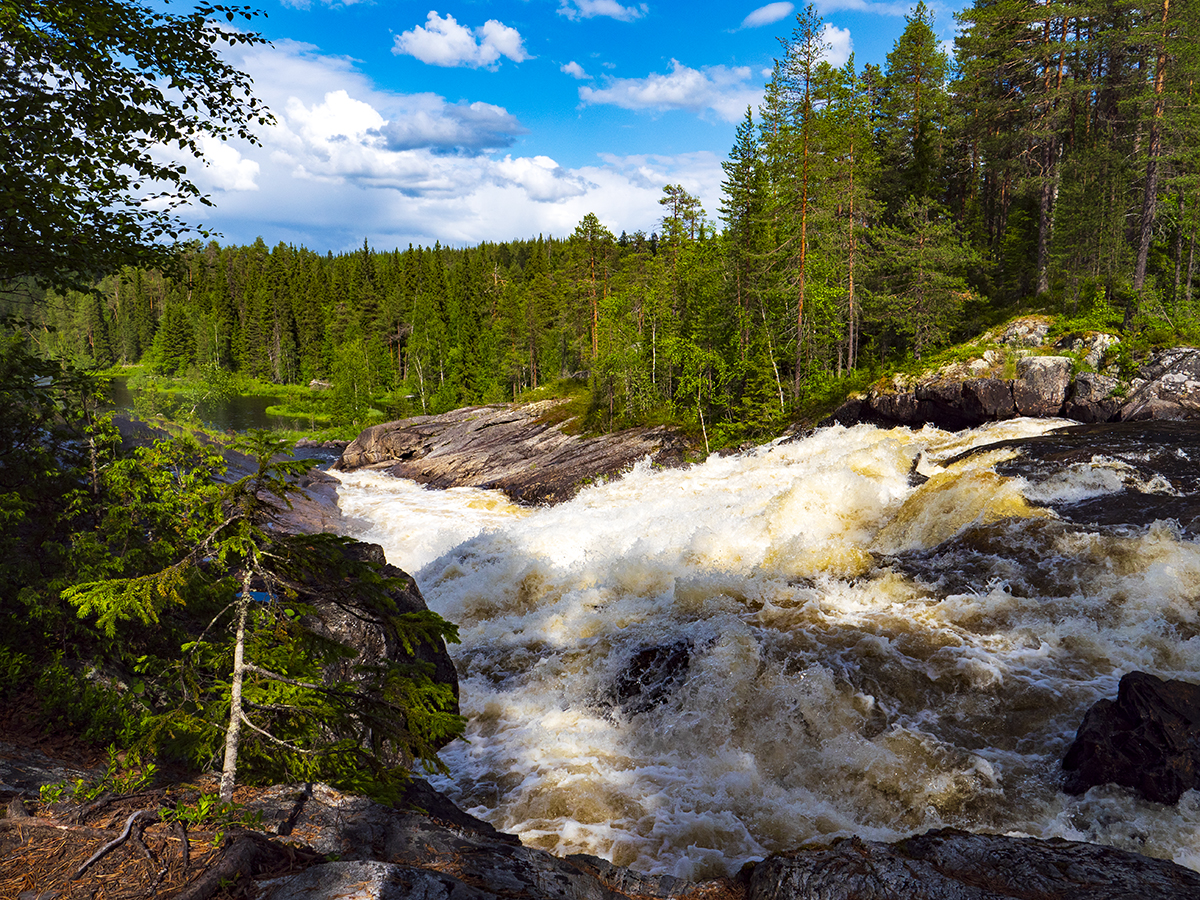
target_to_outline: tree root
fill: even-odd
[[[176,900],[209,900],[218,890],[242,877],[253,877],[257,874],[271,868],[294,863],[296,855],[295,851],[273,841],[264,835],[252,832],[240,832],[227,842],[218,858],[193,882],[182,892],[176,896]],[[318,854],[311,854],[315,859]]]
[[[71,880],[77,880],[91,867],[110,852],[129,840],[137,827],[136,842],[149,857],[149,852],[141,838],[141,832],[148,825],[160,820],[156,809],[142,809],[130,815],[122,832],[117,838],[100,848],[76,871]]]

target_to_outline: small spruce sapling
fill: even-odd
[[[404,585],[348,552],[349,540],[331,535],[294,535],[274,527],[312,461],[291,458],[291,445],[259,430],[232,444],[250,457],[251,473],[223,488],[216,522],[182,557],[154,574],[80,584],[63,592],[82,617],[94,615],[110,637],[122,621],[156,622],[166,606],[186,606],[197,584],[206,582],[234,596],[197,638],[182,646],[181,677],[171,710],[157,717],[158,732],[200,734],[199,746],[211,748],[218,729],[223,730],[221,800],[231,801],[240,761],[250,741],[256,764],[273,775],[340,781],[344,786],[378,788],[405,778],[407,767],[418,761],[436,767],[436,749],[463,730],[452,689],[431,679],[432,666],[416,660],[417,646],[457,640],[456,628],[429,610],[399,614],[391,593]],[[354,617],[385,624],[411,658],[356,664],[349,678],[329,678],[329,669],[355,652],[313,628],[318,611],[310,600],[318,595]]]

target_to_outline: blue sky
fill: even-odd
[[[627,2],[623,0],[429,0],[421,3],[380,0],[266,0],[256,26],[273,45],[229,52],[230,58],[254,78],[256,91],[273,110],[278,123],[261,131],[262,146],[234,143],[209,145],[206,168],[189,167],[194,178],[217,205],[186,216],[220,232],[225,243],[289,242],[322,252],[358,248],[366,237],[378,250],[439,242],[455,246],[549,234],[566,237],[585,214],[593,211],[614,232],[657,229],[662,186],[677,182],[700,197],[710,219],[718,218],[723,161],[748,105],[757,109],[769,70],[796,21],[793,3]],[[840,64],[852,50],[857,64],[884,63],[911,5],[873,0],[826,0],[817,7],[826,23],[831,61]],[[936,31],[947,41],[953,37],[955,8],[933,3]]]

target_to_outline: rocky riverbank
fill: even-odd
[[[1114,335],[1102,332],[1072,333],[1050,340],[1050,319],[1031,315],[985,335],[977,344],[978,355],[917,376],[897,376],[861,395],[850,397],[824,422],[848,425],[864,422],[884,426],[919,426],[928,423],[951,431],[1018,416],[1067,418],[1086,423],[1194,418],[1200,415],[1200,349],[1173,348],[1149,356],[1131,374],[1113,360],[1121,341]]]
[[[1191,900],[1200,895],[1200,874],[1168,862],[1094,844],[939,830],[892,843],[848,839],[778,855],[747,865],[733,877],[700,882],[640,874],[589,855],[558,857],[530,847],[460,810],[421,780],[414,780],[406,794],[407,809],[394,809],[314,783],[238,791],[241,814],[256,823],[254,828],[233,827],[216,850],[211,826],[186,832],[161,812],[195,800],[193,787],[145,792],[135,797],[102,799],[86,806],[13,800],[0,824],[0,895],[18,900],[161,897],[182,900],[235,897],[263,900],[490,900],[519,897],[529,900],[683,900],[856,900],[867,896],[881,900],[1057,900],[1066,896],[1105,900],[1142,896],[1165,900]],[[111,845],[109,852],[87,865],[95,850]]]

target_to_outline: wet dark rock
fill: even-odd
[[[884,393],[870,399],[870,408],[875,418],[887,424],[914,424],[920,420],[921,409],[915,392]]]
[[[1113,783],[1133,789],[1148,800],[1169,804],[1176,803],[1183,792],[1200,786],[1200,685],[1179,681],[1164,681],[1148,673],[1132,672],[1122,677],[1116,701],[1101,699],[1088,710],[1062,765],[1067,774],[1063,790],[1077,795],[1096,785]]]
[[[888,559],[890,566],[946,594],[975,592],[982,585],[999,582],[1015,597],[1066,596],[1085,588],[1091,560],[1065,559],[1053,550],[1055,544],[1071,526],[1056,518],[1034,518],[972,524],[950,539],[932,548],[905,552]]]
[[[822,426],[837,425],[848,427],[864,422],[868,422],[872,413],[872,408],[868,399],[860,397],[851,397],[845,401],[829,416],[820,423]]]
[[[681,465],[687,445],[680,436],[667,428],[639,428],[588,438],[567,434],[553,419],[559,400],[522,405],[463,408],[438,416],[423,416],[366,428],[346,449],[333,468],[346,471],[362,468],[378,469],[434,487],[472,486],[499,489],[520,503],[558,503],[569,499],[589,482],[623,472],[648,456],[657,465]]]
[[[1065,416],[1085,423],[1107,422],[1115,420],[1120,412],[1121,400],[1113,395],[1119,384],[1117,378],[1091,372],[1081,372],[1076,377],[1072,386],[1070,396],[1063,410]]]
[[[319,785],[275,788],[247,804],[249,811],[262,813],[264,827],[289,842],[337,859],[291,876],[258,882],[260,900],[333,900],[354,888],[380,898],[428,897],[467,900],[518,896],[533,900],[618,900],[622,898],[745,898],[749,900],[1010,900],[1056,900],[1067,897],[1112,900],[1139,897],[1173,900],[1200,897],[1200,874],[1172,863],[1100,845],[969,833],[946,828],[890,844],[855,838],[775,856],[747,865],[737,879],[689,882],[669,876],[646,876],[589,855],[556,858],[459,811],[457,820],[384,806]]]
[[[1024,416],[1050,417],[1059,415],[1066,399],[1070,381],[1072,362],[1071,358],[1059,356],[1024,357],[1017,364],[1017,377],[1012,384],[1013,401],[1018,412]]]
[[[926,420],[941,423],[943,427],[954,429],[963,428],[978,423],[967,413],[963,382],[952,380],[939,380],[919,384],[914,392],[921,407],[919,414]]]
[[[1200,874],[1175,864],[1104,846],[1064,841],[974,834],[946,828],[892,844],[850,838],[825,849],[805,850],[756,863],[749,877],[749,900],[989,900],[1056,900],[1073,897],[1095,900],[1129,900],[1136,897],[1153,897],[1157,900],[1186,900],[1200,896]]]
[[[637,652],[616,679],[611,690],[610,701],[618,705],[627,716],[637,715],[662,704],[687,678],[693,646],[689,641],[679,641],[672,644],[646,648]]]
[[[346,895],[350,887],[383,898],[484,898],[521,896],[533,900],[613,900],[626,896],[683,897],[699,893],[700,887],[675,879],[643,876],[586,855],[561,859],[546,852],[522,846],[520,841],[461,811],[447,818],[445,801],[429,814],[389,808],[357,796],[346,795],[322,785],[277,788],[246,805],[253,812],[262,812],[264,826],[288,840],[336,858],[337,862],[314,866],[299,874],[260,883],[260,900],[328,900]]]
[[[996,378],[979,378],[965,380],[962,384],[962,400],[964,413],[977,423],[1015,417],[1017,413],[1013,398],[1011,382]]]

